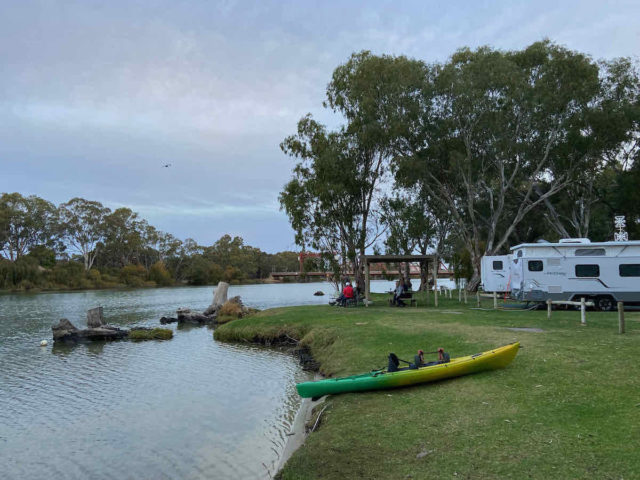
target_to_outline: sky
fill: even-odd
[[[159,229],[183,239],[190,237],[207,246],[226,233],[243,237],[245,242],[268,252],[297,249],[286,215],[279,210],[278,194],[290,177],[295,160],[282,154],[278,144],[295,132],[298,120],[308,113],[329,126],[337,126],[342,119],[321,106],[333,70],[348,59],[352,52],[370,50],[377,54],[405,55],[430,62],[445,61],[457,48],[487,45],[502,49],[520,49],[545,37],[597,59],[640,55],[640,1],[550,1],[270,1],[158,0],[60,1],[0,0],[0,191],[42,196],[58,205],[76,196],[98,201],[113,209],[126,205]]]

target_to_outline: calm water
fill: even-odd
[[[0,479],[60,478],[171,479],[266,478],[275,472],[300,402],[294,383],[308,378],[291,356],[270,349],[216,343],[208,327],[176,328],[173,340],[162,342],[117,342],[69,347],[38,347],[41,339],[51,339],[50,326],[64,316],[78,327],[86,326],[86,309],[101,305],[108,323],[129,327],[135,325],[156,326],[161,315],[171,315],[181,306],[204,310],[212,300],[212,287],[0,295]],[[332,291],[328,283],[235,286],[229,289],[230,296],[240,295],[245,304],[262,309],[276,306],[326,303],[329,297],[313,297],[315,290]],[[391,282],[372,282],[372,291],[388,291]]]

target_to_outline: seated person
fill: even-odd
[[[393,301],[393,305],[401,307],[406,306],[406,305],[401,299],[404,293],[405,293],[404,288],[404,283],[401,279],[396,282],[396,287],[394,293]]]
[[[449,353],[445,352],[443,348],[438,348],[438,364],[445,363],[449,363],[450,361],[450,357]]]
[[[412,287],[411,280],[409,279],[407,279],[407,282],[405,284],[405,293],[408,293],[412,291]]]
[[[341,306],[345,306],[347,302],[348,299],[350,299],[354,298],[354,290],[350,282],[348,281],[347,281],[344,288],[342,293],[337,299],[337,303]]]
[[[438,354],[438,359],[439,360],[425,363],[424,360],[424,354],[423,350],[418,350],[418,354],[414,356],[414,363],[410,365],[415,369],[426,366],[431,366],[450,362],[450,355],[442,348],[438,348],[437,352]]]

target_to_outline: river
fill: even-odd
[[[206,327],[177,328],[174,324],[174,337],[171,341],[134,343],[126,341],[64,347],[39,347],[40,339],[51,339],[50,326],[64,316],[78,327],[86,326],[86,309],[102,305],[107,322],[122,326],[157,326],[160,316],[171,316],[181,306],[204,310],[212,300],[212,287],[171,288],[0,295],[0,477],[4,479],[82,479],[86,478],[123,479],[262,479],[274,474],[301,401],[295,391],[295,383],[309,378],[292,356],[271,349],[214,342],[211,330]],[[230,286],[229,296],[240,295],[246,305],[262,309],[280,306],[327,303],[329,296],[313,297],[315,290],[333,291],[329,283]],[[374,280],[372,291],[388,291],[393,283]]]

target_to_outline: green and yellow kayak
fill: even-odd
[[[402,370],[397,372],[375,371],[364,374],[347,377],[300,383],[296,385],[299,396],[307,398],[342,393],[395,388],[440,380],[448,378],[461,376],[482,371],[506,367],[515,357],[519,348],[519,341],[511,344],[487,351],[464,357],[453,358],[449,363],[427,366],[417,369]]]

